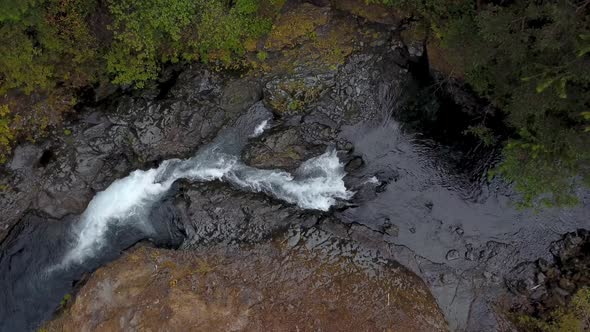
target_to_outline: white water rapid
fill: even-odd
[[[151,228],[148,218],[150,208],[163,197],[176,180],[187,179],[194,181],[206,181],[219,180],[228,182],[241,189],[256,192],[263,192],[290,203],[295,204],[304,209],[328,210],[338,199],[347,200],[354,194],[346,188],[343,179],[345,174],[343,166],[333,149],[317,157],[307,160],[292,174],[279,170],[264,170],[250,167],[239,161],[238,157],[221,151],[224,150],[214,145],[198,153],[194,157],[185,160],[173,159],[165,161],[157,168],[144,171],[136,170],[126,177],[115,181],[105,190],[97,194],[91,201],[74,230],[77,235],[74,245],[65,258],[63,264],[80,263],[92,256],[107,244],[107,232],[113,227],[132,224],[149,233]],[[250,131],[249,137],[259,136],[266,127],[269,120],[265,120]]]

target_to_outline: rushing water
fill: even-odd
[[[134,171],[128,176],[114,182],[104,191],[97,193],[81,216],[64,221],[46,222],[43,217],[32,216],[25,223],[20,233],[5,244],[0,257],[0,281],[2,296],[0,311],[0,330],[13,331],[33,329],[42,321],[49,318],[60,300],[83,275],[114,258],[123,250],[143,239],[149,238],[157,242],[173,245],[179,241],[178,230],[170,229],[175,217],[172,209],[167,209],[166,201],[176,181],[182,179],[197,181],[225,181],[241,189],[256,192],[262,192],[305,209],[327,210],[339,200],[349,199],[354,194],[346,189],[343,179],[345,173],[335,151],[331,150],[302,164],[293,174],[278,170],[262,170],[247,166],[239,160],[239,154],[249,138],[261,135],[268,125],[271,115],[264,107],[257,105],[246,114],[239,118],[234,126],[223,131],[212,144],[198,151],[194,157],[185,160],[175,159],[164,161],[158,168]]]

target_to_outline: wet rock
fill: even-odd
[[[392,224],[389,222],[383,225],[383,232],[389,236],[392,237],[397,237],[399,234],[399,227],[394,224]]]
[[[537,266],[539,267],[540,271],[545,272],[549,269],[549,263],[544,259],[542,258],[537,260]]]
[[[222,108],[228,112],[233,113],[247,110],[251,106],[262,99],[262,88],[259,82],[248,80],[235,80],[229,82],[228,85],[224,88],[220,103]]]
[[[330,5],[330,0],[306,0],[306,2],[308,2],[316,6],[323,7]]]
[[[123,95],[95,108],[88,108],[80,114],[79,121],[68,125],[69,135],[54,135],[45,142],[38,145],[25,144],[15,149],[16,153],[5,169],[9,180],[5,185],[11,189],[0,192],[0,209],[6,212],[0,223],[0,241],[8,229],[21,218],[26,208],[38,209],[56,218],[81,213],[96,192],[104,189],[116,179],[128,174],[133,169],[152,166],[154,162],[172,157],[187,156],[194,152],[198,146],[212,139],[226,122],[232,120],[236,115],[219,107],[224,84],[221,77],[195,66],[182,72],[166,98],[158,99],[149,91],[135,96]],[[226,108],[234,111],[260,97],[260,89],[250,88],[244,84],[244,93],[239,101],[233,104],[224,98]]]
[[[408,45],[408,52],[410,56],[410,57],[419,58],[423,55],[424,50],[422,46],[418,44]]]
[[[175,85],[171,88],[170,95],[175,99],[183,100],[188,103],[195,103],[201,101],[215,101],[222,94],[223,80],[221,76],[215,74],[201,66],[195,65],[182,71],[178,77]]]
[[[410,143],[402,141],[391,125],[404,100],[404,93],[411,76],[406,67],[409,57],[424,57],[423,38],[403,46],[384,31],[362,31],[371,38],[352,43],[359,19],[339,19],[339,15],[316,16],[326,10],[303,4],[298,15],[312,20],[284,20],[282,31],[275,29],[276,47],[293,57],[277,56],[278,62],[268,65],[277,71],[263,78],[265,101],[278,116],[278,124],[250,144],[244,151],[246,162],[261,167],[291,169],[331,144],[366,158],[364,167],[349,167],[348,171],[365,179],[375,175],[380,183],[371,197],[386,197],[385,202],[353,201],[401,221],[395,225],[383,223],[374,227],[331,225],[329,237],[317,230],[315,225],[326,225],[326,215],[302,212],[263,195],[247,194],[216,183],[204,185],[182,185],[177,201],[188,236],[184,246],[193,249],[219,244],[235,247],[240,243],[255,244],[270,238],[287,227],[299,224],[311,229],[286,242],[290,248],[302,246],[336,254],[331,257],[353,257],[358,248],[375,247],[419,273],[426,281],[444,310],[453,329],[493,330],[493,312],[487,304],[492,303],[507,272],[525,261],[533,262],[541,255],[547,256],[546,244],[558,237],[525,217],[508,213],[490,222],[489,216],[500,210],[483,198],[476,204],[462,199],[451,212],[455,196],[465,196],[455,185],[458,177],[433,151],[441,147],[422,141],[419,151],[412,151]],[[4,214],[0,226],[7,230],[27,208],[41,209],[55,216],[80,212],[93,194],[133,169],[150,167],[162,159],[188,156],[201,145],[213,139],[221,128],[247,105],[261,97],[255,82],[242,90],[237,82],[252,82],[247,80],[230,78],[193,66],[183,71],[164,100],[156,100],[154,92],[121,97],[71,126],[73,135],[39,147],[42,152],[51,145],[52,155],[45,167],[33,168],[31,177],[10,178],[11,190],[1,193],[0,208]],[[190,288],[173,288],[187,279],[176,278],[173,269],[161,271],[149,262],[150,275],[120,287],[122,299],[113,306],[90,311],[73,311],[71,329],[78,329],[83,324],[103,324],[107,328],[141,328],[141,318],[171,329],[184,328],[166,317],[179,317],[187,321],[229,308],[233,322],[244,317],[234,307],[201,302],[204,296]],[[584,272],[585,261],[576,254],[579,233],[566,243],[556,244],[556,258]],[[222,297],[256,310],[260,295],[270,293],[258,288],[238,287],[239,298],[220,290]],[[459,107],[481,115],[481,110],[460,85],[453,83],[443,86]],[[558,284],[561,276],[577,285],[587,280],[586,274],[559,267],[547,267],[546,282]],[[546,296],[537,294],[538,275],[525,271],[526,277],[514,278],[514,289],[536,298]],[[147,291],[145,305],[132,306],[142,288],[152,276],[163,291],[155,296]],[[383,130],[387,137],[365,150],[360,148],[365,137],[377,130]],[[419,197],[417,203],[405,204],[402,195],[390,197],[395,187]],[[368,126],[351,136],[339,135],[361,122],[377,124],[377,128]],[[465,253],[466,262],[453,262],[460,257],[458,249],[468,240],[473,242]],[[267,302],[299,313],[300,303]],[[272,257],[264,252],[245,251],[239,260],[246,261],[252,256]],[[355,244],[332,241],[334,237],[350,237],[360,241]],[[427,44],[427,56],[436,72],[433,48]],[[563,302],[564,297],[548,287],[547,296]],[[425,169],[437,168],[419,181],[411,182]],[[372,310],[361,309],[340,314],[354,317]],[[565,230],[581,222],[559,221]],[[395,163],[381,157],[384,153],[396,154]],[[317,40],[303,45],[295,45],[316,35]],[[194,306],[187,308],[184,303],[195,304],[201,315],[194,315]],[[225,273],[215,281],[226,287]],[[302,59],[305,65],[293,65],[293,59]],[[377,254],[372,254],[363,261],[378,260]],[[192,280],[206,278],[200,274],[187,277]],[[97,305],[94,296],[84,306]],[[507,227],[517,219],[523,226]],[[322,266],[323,261],[310,261],[312,266]],[[493,192],[499,200],[508,200],[503,195]],[[121,269],[111,273],[115,276],[126,273]],[[244,275],[228,274],[237,281]],[[117,279],[112,279],[104,285],[115,285]],[[293,324],[269,327],[292,328]],[[226,330],[229,325],[211,325]],[[380,222],[386,218],[365,218]],[[126,266],[135,267],[134,262],[126,261]],[[375,318],[364,326],[373,327]],[[462,225],[461,232],[451,225]],[[428,326],[419,326],[423,330],[433,330]],[[377,319],[392,319],[376,314]],[[449,263],[441,259],[445,252]],[[413,297],[405,303],[417,303]],[[350,143],[355,135],[362,138]],[[183,256],[183,263],[193,261]],[[215,282],[206,286],[214,290]],[[267,313],[276,318],[275,310]],[[137,316],[129,321],[127,314]],[[396,236],[400,228],[404,236]],[[102,119],[97,113],[109,115]],[[258,324],[251,329],[263,329]]]
[[[345,171],[349,173],[354,171],[357,170],[363,166],[363,162],[362,157],[360,157],[356,156],[358,157],[354,157],[346,164],[345,169]]]
[[[576,289],[576,285],[571,281],[567,278],[564,277],[564,278],[559,279],[559,283],[558,283],[560,288],[568,292],[572,292]]]
[[[450,261],[459,259],[460,257],[460,253],[456,250],[449,250],[446,255],[446,259]]]
[[[552,267],[548,269],[547,269],[546,273],[549,278],[554,279],[558,278],[561,274],[559,270],[560,269],[554,268],[556,267]]]
[[[566,290],[559,287],[555,287],[553,290],[554,292],[563,298],[564,298],[570,295],[570,294],[571,293]],[[562,302],[561,300],[560,302]]]
[[[78,190],[74,190],[68,191],[66,195],[62,192],[52,192],[48,190],[40,192],[37,196],[31,207],[44,212],[54,218],[59,219],[69,214],[82,213],[86,207],[87,203],[91,200],[95,193],[87,189],[80,189]]]
[[[580,287],[587,286],[590,281],[589,274],[590,258],[584,248],[590,243],[586,230],[579,230],[565,234],[561,238],[550,245],[550,249],[553,256],[553,260],[540,259],[536,261],[535,267],[537,271],[536,280],[537,284],[524,300],[519,301],[515,300],[512,309],[520,314],[530,316],[544,321],[553,320],[552,312],[556,310],[563,310],[571,297]]]
[[[278,130],[266,135],[260,140],[249,144],[245,149],[242,155],[243,159],[248,165],[259,168],[279,168],[289,170],[293,170],[299,166],[303,161],[321,154],[326,151],[326,146],[318,143],[312,144],[306,142],[311,140],[310,137],[304,138],[301,127],[293,127],[285,130]]]
[[[299,222],[294,216],[298,215],[296,208],[288,206],[259,194],[240,192],[233,190],[225,184],[204,184],[196,185],[185,183],[186,191],[178,199],[176,204],[183,214],[182,222],[187,236],[184,247],[190,247],[220,243],[255,243],[267,238],[273,233],[285,229],[292,223]]]
[[[9,169],[15,172],[28,172],[34,167],[38,165],[41,158],[43,154],[43,151],[41,147],[30,144],[24,144],[16,148],[12,160],[8,164]]]
[[[300,75],[275,78],[267,82],[264,89],[264,100],[266,105],[277,114],[281,116],[304,114],[310,111],[309,105],[318,99],[329,88],[334,85],[334,77],[333,73],[325,73],[317,74],[309,73]]]
[[[546,297],[548,293],[547,292],[546,288],[542,285],[538,285],[538,287],[533,290],[530,295],[530,298],[534,301],[540,301]]]
[[[467,244],[466,246],[465,259],[470,261],[474,261],[476,258],[475,253],[473,249],[473,245],[471,244]]]

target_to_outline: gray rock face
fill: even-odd
[[[319,143],[319,141],[311,142],[303,138],[304,132],[300,126],[286,129],[281,128],[248,145],[247,149],[243,152],[243,158],[246,163],[253,167],[270,169],[273,168],[279,168],[287,170],[293,170],[299,166],[301,162],[310,158],[320,155],[326,151],[326,145]]]
[[[261,194],[245,193],[234,190],[225,184],[208,183],[210,184],[187,184],[186,190],[177,200],[176,204],[183,216],[183,226],[187,235],[184,247],[188,248],[192,247],[222,243],[226,244],[247,243],[256,243],[269,238],[272,234],[285,229],[291,224],[302,221],[299,217],[300,212],[294,207],[285,205],[280,202],[271,199]]]
[[[262,99],[262,89],[259,82],[251,80],[232,80],[224,87],[223,94],[221,98],[221,107],[226,111],[232,113],[238,113],[249,107],[258,101]]]
[[[15,172],[24,173],[31,172],[33,168],[37,166],[43,155],[43,150],[39,146],[35,146],[30,144],[26,144],[17,147],[14,152],[14,156],[8,165],[7,165],[9,169]]]
[[[171,98],[155,101],[152,95],[126,96],[83,113],[79,121],[70,125],[71,136],[57,135],[38,145],[25,144],[16,148],[14,156],[4,169],[7,181],[6,188],[0,192],[0,210],[5,211],[0,223],[0,241],[6,233],[22,216],[27,209],[40,210],[55,218],[61,218],[69,214],[80,214],[97,191],[103,190],[116,179],[125,176],[134,169],[149,167],[164,159],[188,156],[204,143],[209,142],[226,123],[260,99],[260,89],[255,85],[245,85],[245,92],[233,104],[223,97],[224,86],[228,87],[227,95],[236,90],[236,83],[224,85],[225,79],[199,68],[183,71],[170,93]]]

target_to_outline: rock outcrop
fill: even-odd
[[[331,256],[300,243],[290,244],[290,240],[278,238],[274,243],[239,249],[218,248],[196,251],[173,251],[141,247],[133,250],[117,261],[97,270],[60,316],[45,328],[49,331],[82,331],[105,330],[111,331],[148,330],[220,331],[359,330],[445,331],[447,327],[444,319],[426,289],[415,276],[406,274],[402,268],[384,269],[376,273],[374,269],[369,271],[351,258]]]

